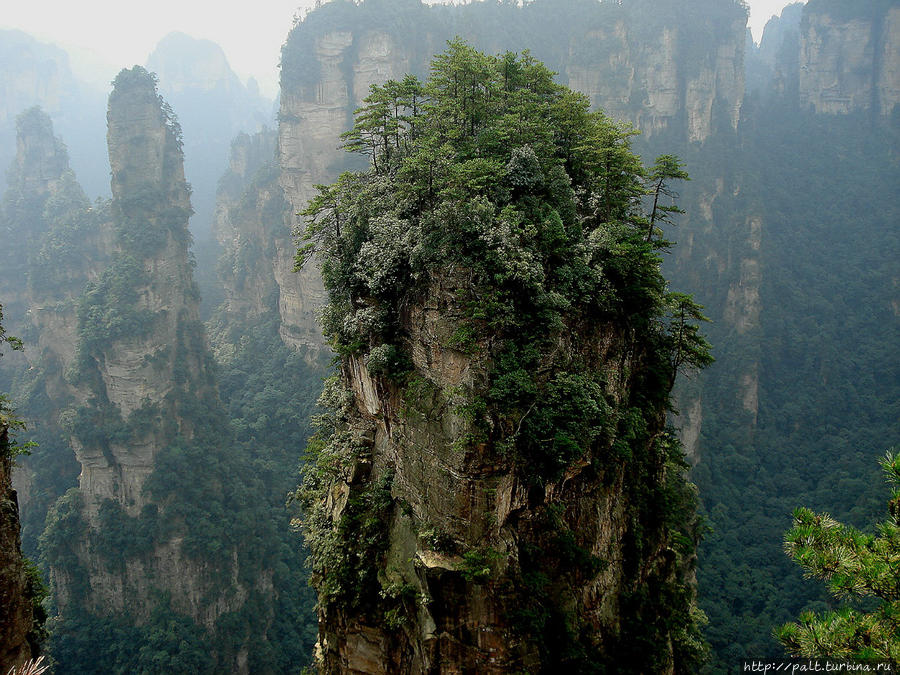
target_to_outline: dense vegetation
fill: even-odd
[[[6,461],[28,451],[27,446],[19,442],[17,433],[25,429],[25,423],[16,413],[10,401],[6,395],[0,393],[0,438],[2,438],[2,445],[0,445],[0,459]],[[2,324],[3,318],[2,305],[0,305],[0,349],[6,347],[16,350],[23,350],[23,344],[20,338],[7,334]],[[0,357],[4,353],[0,351]]]
[[[6,394],[0,393],[0,472],[5,490],[11,477],[16,458],[28,454],[35,445],[33,441],[21,441],[20,434],[26,430],[26,424],[13,407]],[[45,627],[46,613],[43,603],[47,596],[47,590],[36,565],[27,558],[23,558],[25,580],[24,591],[24,602],[30,604],[32,626],[25,636],[32,656],[38,655],[41,651],[47,635]],[[3,312],[0,304],[0,349],[23,350],[23,343],[19,338],[9,335],[3,325]],[[14,588],[18,585],[6,575],[19,573],[14,564],[3,569],[3,583],[6,588]],[[7,530],[13,526],[20,528],[17,508],[12,519],[4,506],[3,515],[5,522],[3,528]],[[11,561],[22,555],[21,549],[13,551],[3,551],[4,560]],[[19,599],[13,598],[5,598],[12,605]],[[10,495],[2,495],[4,502]],[[17,645],[4,645],[6,649]],[[14,540],[19,540],[17,531]],[[4,354],[0,350],[0,358]]]
[[[828,589],[838,600],[859,605],[859,599],[873,598],[876,606],[868,613],[849,605],[817,616],[811,612],[805,612],[797,623],[787,624],[778,629],[777,636],[788,651],[797,656],[888,660],[895,664],[900,660],[900,588],[896,566],[900,553],[900,455],[889,453],[880,463],[893,490],[889,506],[890,518],[877,526],[877,535],[865,534],[856,528],[843,526],[827,514],[816,514],[804,507],[794,511],[794,526],[785,537],[787,552],[805,571],[809,577],[827,581]]]
[[[630,129],[590,110],[587,98],[553,82],[552,73],[528,55],[484,56],[458,40],[435,59],[426,85],[411,76],[374,87],[344,140],[346,149],[368,156],[370,170],[344,174],[331,186],[321,186],[305,213],[310,221],[296,263],[301,267],[317,252],[329,297],[322,328],[346,366],[350,358],[363,359],[370,374],[425,397],[429,386],[411,368],[410,339],[403,321],[405,308],[422,301],[437,287],[452,287],[460,309],[451,348],[483,360],[488,371],[485,385],[458,392],[453,405],[468,422],[468,431],[454,442],[460,452],[485,445],[539,493],[575,462],[586,461],[607,481],[624,469],[630,514],[624,568],[629,579],[669,536],[682,572],[665,578],[653,576],[626,598],[622,640],[600,653],[572,614],[558,605],[550,580],[565,577],[575,584],[597,575],[606,564],[579,546],[577,537],[549,507],[533,537],[543,545],[523,548],[517,591],[521,596],[518,630],[539,649],[546,672],[563,666],[594,670],[613,663],[636,670],[661,668],[671,645],[679,668],[691,669],[703,659],[690,587],[682,576],[692,563],[695,541],[692,494],[682,479],[681,445],[662,429],[661,415],[678,371],[709,364],[708,345],[697,329],[701,309],[687,295],[669,292],[660,271],[660,251],[668,247],[659,228],[678,213],[669,198],[671,182],[686,177],[676,157],[662,156],[652,169],[644,169],[629,148]],[[321,606],[337,605],[367,614],[382,606],[388,626],[398,622],[396,605],[380,603],[371,563],[385,554],[384,528],[391,505],[390,471],[352,496],[339,522],[332,523],[324,496],[335,480],[345,479],[361,449],[348,430],[348,395],[336,381],[326,389],[319,434],[308,447],[308,464],[297,496],[305,508],[304,525]],[[623,341],[631,371],[626,402],[615,401],[595,346],[603,333]],[[461,550],[474,582],[491,569],[495,550]],[[382,601],[400,592],[382,587]],[[667,616],[658,623],[638,617]]]
[[[834,600],[814,584],[803,581],[801,571],[782,554],[782,536],[798,503],[862,529],[877,520],[885,496],[876,463],[900,432],[897,384],[900,380],[893,352],[897,333],[897,316],[891,289],[897,238],[897,202],[883,197],[896,191],[898,129],[872,123],[868,116],[816,117],[774,104],[745,110],[747,119],[738,136],[719,137],[697,152],[684,151],[694,179],[683,191],[685,208],[694,213],[703,209],[700,197],[720,180],[732,194],[715,200],[713,214],[716,225],[690,259],[671,261],[673,279],[696,290],[713,320],[709,338],[717,347],[717,363],[707,370],[694,393],[702,392],[703,416],[699,463],[693,471],[712,531],[700,548],[699,584],[701,605],[711,618],[707,634],[714,648],[716,672],[722,672],[739,659],[784,655],[771,630],[807,610],[820,612],[834,607]],[[723,279],[717,260],[759,260],[759,318],[741,331],[729,317],[728,289],[740,283],[740,266],[734,265]],[[746,408],[740,393],[747,374],[758,381],[756,413]],[[748,222],[757,217],[762,228],[755,245],[748,233]]]

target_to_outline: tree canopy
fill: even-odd
[[[343,174],[332,186],[317,185],[319,192],[304,212],[308,222],[296,260],[299,269],[318,251],[331,302],[324,318],[324,330],[340,353],[391,342],[397,338],[395,305],[414,284],[437,269],[469,269],[480,299],[471,316],[511,334],[539,315],[561,321],[562,312],[574,312],[586,318],[650,322],[658,326],[661,342],[671,347],[676,368],[708,364],[708,346],[696,330],[684,330],[686,321],[702,321],[699,305],[688,310],[688,298],[669,294],[659,268],[658,251],[668,245],[658,229],[680,210],[670,201],[672,181],[688,178],[677,158],[666,155],[647,171],[630,149],[631,127],[589,110],[588,98],[554,82],[553,73],[527,54],[484,55],[457,38],[433,62],[430,80],[424,84],[413,76],[374,87],[357,113],[355,127],[343,135],[345,149],[368,156],[369,171]],[[662,318],[669,312],[682,318],[674,323]],[[646,214],[645,196],[650,195],[653,210]]]

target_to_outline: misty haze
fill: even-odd
[[[332,0],[295,6],[272,1],[228,14],[224,8],[148,6],[146,20],[101,9],[82,33],[67,9],[16,8],[0,29],[0,408],[0,675],[113,673],[268,674],[737,673],[757,668],[900,668],[900,85],[900,0],[525,0],[442,4],[410,0]]]

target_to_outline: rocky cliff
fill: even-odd
[[[31,600],[28,593],[28,580],[21,552],[19,530],[20,526],[18,501],[11,482],[12,462],[6,455],[8,442],[7,429],[0,418],[0,609],[0,671],[5,672],[14,666],[20,665],[33,654],[27,638],[32,629],[33,620]]]
[[[24,321],[29,256],[40,246],[39,242],[50,226],[43,212],[47,200],[58,192],[69,169],[67,152],[61,141],[54,134],[51,120],[40,107],[32,107],[16,118],[15,156],[7,175],[8,186],[3,198],[1,227],[4,238],[8,243],[0,253],[0,284],[8,324],[13,333],[19,333]]]
[[[277,133],[273,130],[265,129],[251,136],[244,134],[237,136],[232,143],[229,168],[220,180],[213,231],[223,251],[218,264],[219,278],[225,289],[225,298],[217,323],[227,325],[245,325],[273,312],[278,314],[281,293],[300,294],[300,284],[288,274],[292,261],[283,258],[291,249],[291,222],[293,217],[278,180],[278,167],[276,159]]]
[[[33,457],[21,459],[14,477],[23,514],[23,536],[32,555],[49,504],[73,484],[76,471],[70,447],[59,436],[58,414],[72,403],[75,392],[64,375],[74,361],[78,337],[77,300],[85,284],[100,277],[111,245],[110,236],[104,236],[100,224],[107,215],[101,203],[91,206],[70,170],[65,146],[55,137],[50,117],[37,107],[20,114],[17,125],[17,157],[8,175],[9,185],[4,197],[0,223],[6,238],[0,274],[0,296],[7,302],[10,331],[29,336],[23,356],[7,360],[9,383],[18,382],[15,393],[27,415],[41,417],[35,430],[41,442]],[[36,479],[38,490],[31,490]],[[40,496],[33,503],[34,491]]]
[[[423,113],[415,93],[407,93],[395,114],[406,123],[376,156],[369,172],[346,174],[313,201],[308,239],[319,249],[330,298],[321,322],[340,357],[341,375],[326,386],[320,435],[311,442],[299,499],[306,508],[301,521],[310,544],[312,580],[319,594],[319,664],[328,673],[558,672],[606,665],[620,672],[687,672],[698,654],[685,638],[697,628],[691,613],[692,501],[678,466],[681,447],[665,427],[665,410],[686,334],[665,317],[669,300],[645,225],[611,225],[602,213],[634,217],[642,206],[624,186],[608,186],[599,205],[591,168],[581,172],[581,156],[606,157],[611,146],[622,150],[608,170],[633,185],[637,175],[623,130],[604,118],[588,116],[588,100],[552,83],[550,73],[535,61],[484,57],[457,40],[434,61],[430,105]],[[513,132],[499,106],[482,107],[482,97],[503,100],[510,111],[540,100],[548,114]],[[439,161],[432,155],[445,128],[461,130],[443,144]],[[553,137],[552,145],[540,160],[530,144]],[[571,147],[572,137],[597,139],[594,145]],[[629,283],[618,274],[627,267],[642,283]],[[507,145],[490,140],[507,133],[516,139]],[[379,105],[373,102],[356,120],[364,120]],[[675,617],[665,628],[656,620],[661,614]],[[416,169],[434,160],[434,175]],[[396,82],[372,95],[398,90]],[[555,137],[549,129],[571,129]]]
[[[195,641],[218,640],[218,618],[242,608],[256,593],[271,594],[271,572],[259,566],[265,545],[252,554],[253,564],[234,548],[240,527],[223,537],[218,526],[197,515],[201,500],[207,509],[236,512],[233,500],[244,500],[240,487],[225,487],[241,473],[234,457],[211,462],[230,442],[211,372],[211,358],[198,314],[199,298],[192,277],[187,221],[191,213],[190,194],[183,172],[180,130],[170,108],[157,93],[155,79],[140,67],[120,72],[109,100],[108,135],[113,200],[102,228],[112,244],[104,270],[84,286],[77,303],[77,334],[68,374],[75,400],[62,417],[81,470],[77,489],[70,490],[53,508],[41,543],[50,566],[57,607],[63,620],[116,616],[123,625],[145,625],[163,616],[186,617],[199,629]],[[222,671],[248,672],[248,645],[240,639],[203,648]],[[268,613],[260,613],[256,631],[265,634]],[[110,638],[118,650],[130,648]],[[200,646],[188,640],[182,650]]]
[[[785,96],[793,104],[820,114],[845,114],[869,111],[877,117],[889,117],[900,100],[900,9],[895,3],[872,1],[845,4],[818,0],[810,2],[802,8],[802,19],[798,8],[793,8],[772,26],[771,35],[764,36],[765,58],[775,64],[775,93]]]

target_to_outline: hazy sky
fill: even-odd
[[[168,33],[175,30],[217,42],[223,49],[232,67],[243,80],[254,75],[265,95],[274,96],[277,88],[277,67],[281,46],[292,25],[294,14],[314,4],[314,0],[255,0],[237,3],[210,2],[206,0],[156,0],[141,3],[125,0],[21,0],[6,3],[0,18],[0,28],[16,28],[47,42],[57,43],[73,52],[73,66],[81,77],[91,74],[97,82],[108,82],[120,68],[144,63],[158,41]],[[749,0],[751,11],[750,24],[757,42],[770,15],[779,13],[791,0]]]

